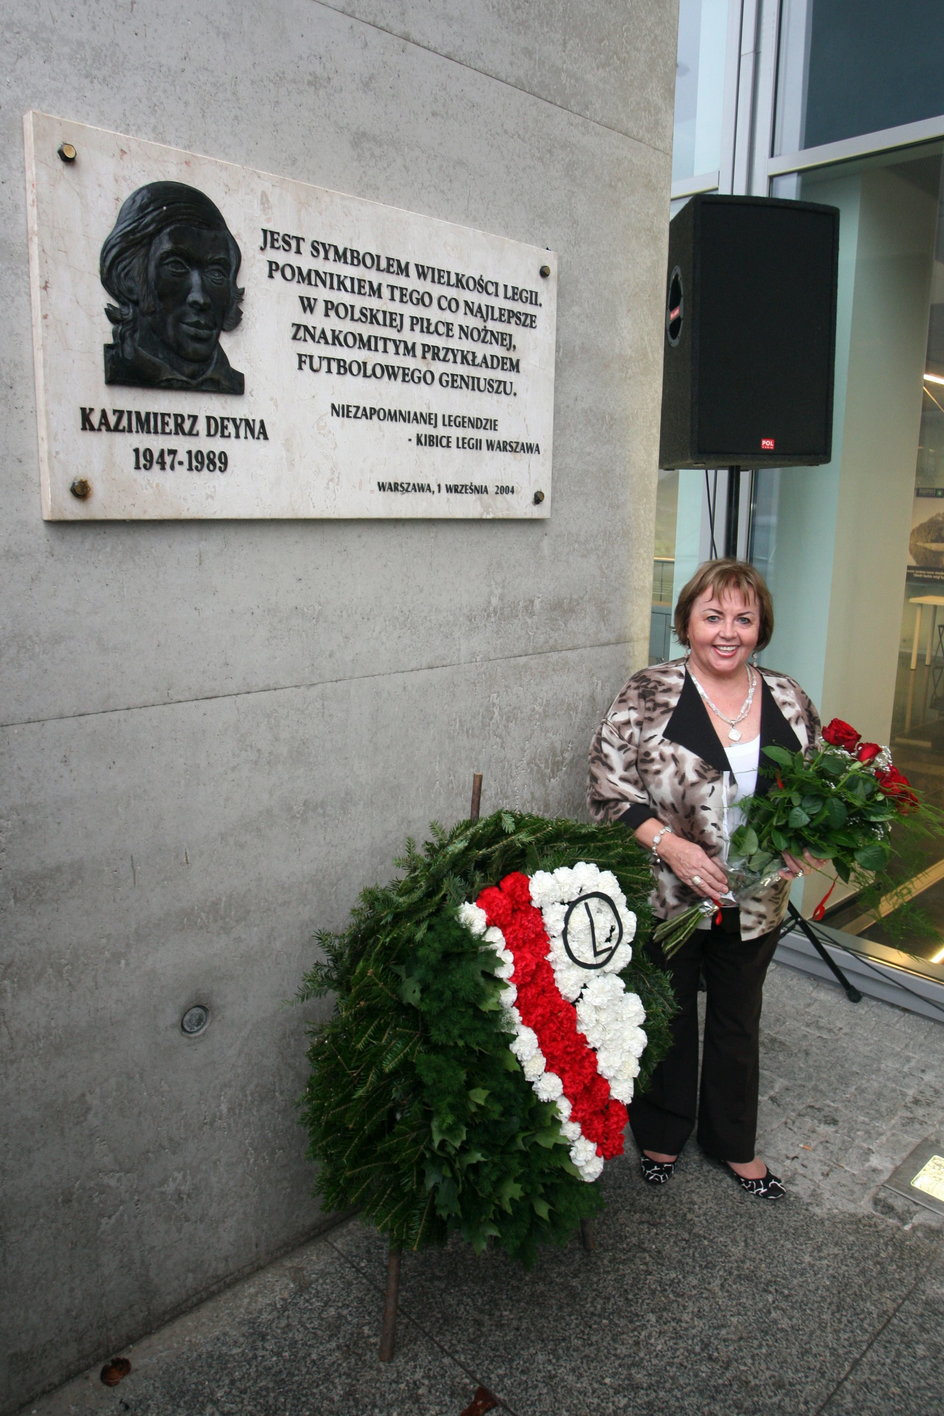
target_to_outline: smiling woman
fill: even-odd
[[[732,588],[719,591],[710,586],[695,600],[688,618],[689,673],[706,707],[716,720],[728,725],[727,738],[735,743],[745,737],[753,740],[759,725],[759,701],[755,711],[754,702],[757,677],[748,660],[758,643],[760,616],[756,596]],[[743,676],[746,672],[746,696],[739,708],[735,706],[744,689]],[[723,707],[717,706],[706,688],[706,683]]]
[[[718,902],[717,912],[670,958],[654,940],[647,945],[651,958],[670,973],[681,1010],[673,1025],[673,1047],[632,1109],[631,1123],[640,1151],[643,1178],[654,1185],[665,1183],[694,1127],[701,1149],[728,1165],[743,1188],[763,1198],[779,1198],[784,1188],[755,1154],[759,1025],[763,980],[777,943],[791,881],[806,865],[787,855],[780,875],[733,899],[728,882],[729,842],[742,817],[738,804],[745,796],[764,793],[770,782],[757,773],[761,749],[773,746],[808,752],[820,726],[815,709],[799,685],[785,675],[752,666],[751,654],[768,643],[774,626],[771,598],[762,578],[750,564],[718,559],[702,566],[683,589],[675,609],[675,632],[688,657],[642,670],[631,678],[607,712],[591,748],[589,806],[595,820],[623,822],[650,853],[655,882],[651,903],[658,921],[670,920],[709,896]],[[699,1095],[698,989],[703,976],[708,990]]]

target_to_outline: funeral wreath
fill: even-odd
[[[399,879],[364,891],[345,931],[315,936],[325,958],[306,975],[299,998],[334,994],[334,1015],[311,1028],[310,1075],[301,1106],[311,1157],[318,1163],[317,1190],[327,1209],[359,1209],[394,1245],[416,1249],[459,1235],[479,1250],[491,1241],[528,1263],[541,1243],[564,1241],[603,1204],[596,1178],[606,1161],[622,1151],[628,1103],[666,1049],[674,1004],[666,977],[632,947],[649,929],[647,859],[624,829],[503,811],[446,831],[434,824],[422,849],[408,841]]]

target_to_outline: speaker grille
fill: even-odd
[[[839,213],[833,207],[773,199],[697,196],[675,216],[670,229],[669,276],[667,290],[661,462],[662,467],[814,464],[830,460],[831,444]]]

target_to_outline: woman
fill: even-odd
[[[722,901],[721,920],[715,913],[669,961],[654,942],[648,946],[653,958],[671,975],[680,1011],[673,1023],[673,1044],[645,1092],[631,1108],[631,1126],[639,1148],[642,1176],[650,1184],[665,1184],[697,1120],[697,1142],[708,1155],[727,1164],[741,1186],[760,1198],[779,1199],[785,1189],[755,1152],[761,999],[764,978],[777,943],[792,879],[804,873],[804,864],[787,855],[778,881],[731,897],[725,869],[730,836],[741,818],[736,801],[770,787],[759,751],[774,744],[793,750],[811,748],[820,727],[816,710],[799,685],[785,675],[752,665],[752,654],[768,645],[773,629],[772,597],[758,572],[747,563],[724,558],[704,563],[680,593],[674,616],[675,636],[688,651],[686,658],[642,669],[629,680],[605,716],[591,748],[589,806],[595,820],[624,822],[651,856],[655,879],[652,901],[657,919],[667,919],[706,898]],[[698,1082],[698,989],[703,975],[707,994],[700,1088]]]

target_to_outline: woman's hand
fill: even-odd
[[[809,869],[820,870],[829,863],[825,860],[813,857],[809,851],[804,851],[804,858],[802,862],[787,852],[783,852],[785,866],[779,873],[781,877],[790,881],[805,875]]]
[[[676,834],[663,836],[658,848],[659,857],[667,864],[680,881],[697,894],[716,900],[728,891],[727,875],[719,862],[715,861],[696,843]]]

